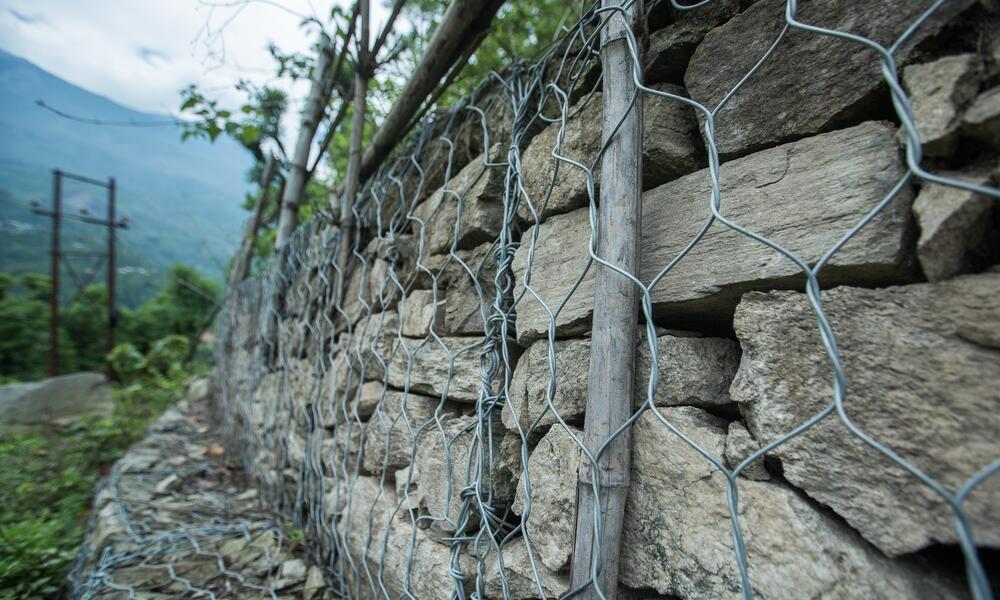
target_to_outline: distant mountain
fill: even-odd
[[[102,180],[114,175],[118,186],[118,211],[130,218],[130,229],[120,232],[122,255],[119,276],[124,302],[134,304],[149,296],[166,267],[178,262],[195,266],[212,278],[222,278],[222,263],[229,258],[238,242],[245,211],[240,208],[249,185],[245,176],[253,158],[235,142],[221,138],[212,144],[202,140],[182,141],[176,127],[140,127],[98,126],[68,120],[36,105],[36,99],[71,114],[105,120],[145,122],[169,120],[168,116],[138,112],[69,83],[16,56],[0,50],[0,167],[0,271],[18,273],[28,271],[48,273],[49,219],[31,214],[30,201],[37,200],[46,208],[51,204],[52,170],[57,168]],[[88,210],[92,214],[104,215],[104,190],[68,181],[64,187],[64,203],[68,211]],[[68,225],[63,238],[65,247],[85,251],[103,247],[105,230],[94,226]],[[87,270],[85,260],[78,268]]]

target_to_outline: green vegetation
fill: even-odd
[[[140,354],[149,351],[157,341],[172,334],[193,338],[204,330],[220,296],[219,284],[201,277],[196,270],[177,264],[167,272],[165,285],[150,299],[134,310],[127,308],[120,310],[117,341],[132,344]],[[50,278],[32,273],[16,277],[0,272],[0,378],[30,380],[45,376],[48,345]],[[61,310],[60,326],[60,368],[62,372],[100,369],[105,362],[106,290],[103,285],[92,285],[85,288],[75,300]]]
[[[224,139],[215,144],[196,140],[181,142],[176,127],[101,127],[62,118],[34,104],[40,98],[53,107],[86,117],[112,121],[171,122],[172,117],[134,111],[62,80],[20,58],[0,50],[0,130],[4,131],[4,142],[0,147],[0,235],[4,238],[0,261],[0,271],[16,274],[48,271],[50,218],[31,213],[30,201],[38,200],[45,209],[51,208],[52,169],[57,168],[101,179],[114,175],[118,184],[118,213],[130,217],[130,228],[119,232],[119,276],[118,296],[125,306],[137,306],[156,293],[169,267],[176,263],[187,264],[220,281],[222,264],[238,244],[243,219],[239,204],[248,185],[244,174],[253,161],[239,144]],[[104,217],[106,190],[67,179],[63,187],[65,212],[75,215],[86,209],[91,216]],[[101,227],[68,221],[63,224],[63,249],[79,252],[104,252],[107,232]],[[76,270],[84,271],[93,266],[94,258],[75,258]]]
[[[213,141],[227,137],[246,148],[257,160],[247,179],[257,181],[265,158],[264,146],[276,153],[280,161],[287,165],[288,139],[283,140],[278,125],[289,106],[278,82],[310,78],[316,54],[286,54],[272,45],[269,49],[274,60],[274,79],[268,86],[256,87],[246,81],[240,81],[233,87],[245,97],[239,107],[226,107],[193,84],[181,90],[180,111],[191,119],[182,127],[182,137]],[[523,0],[506,4],[499,10],[489,33],[452,83],[436,101],[431,110],[445,108],[470,92],[494,70],[499,71],[516,60],[529,60],[539,57],[570,28],[575,24],[590,3],[583,0]],[[378,57],[379,67],[369,85],[362,145],[369,142],[410,77],[450,0],[410,0],[405,4],[401,17]],[[322,124],[317,138],[326,141],[322,164],[308,183],[299,210],[299,222],[309,221],[317,207],[325,206],[331,189],[337,189],[346,175],[351,132],[352,109],[347,107],[335,130],[328,136],[329,123]],[[257,263],[265,261],[273,249],[280,186],[280,175],[274,182],[255,248]],[[354,68],[353,50],[347,54],[335,81],[333,98],[326,117],[338,114],[342,100],[350,95]],[[342,39],[339,34],[348,27],[349,13],[335,4],[324,27],[334,40],[337,52]],[[309,19],[302,26],[318,37],[317,23]],[[252,209],[254,196],[248,194],[244,209]],[[383,0],[383,5],[390,9],[395,0]]]
[[[106,291],[102,285],[89,286],[61,312],[61,367],[64,372],[101,368],[107,360],[115,375],[115,413],[109,418],[86,417],[65,428],[28,434],[0,434],[0,549],[0,599],[58,598],[83,535],[95,483],[128,446],[138,440],[151,420],[179,398],[192,372],[207,370],[208,365],[183,366],[189,355],[189,345],[208,324],[219,296],[219,286],[186,266],[175,266],[168,271],[163,288],[135,310],[124,309],[119,317],[119,345],[105,357]],[[30,273],[16,277],[0,272],[0,383],[44,377],[48,342],[50,280],[46,276]]]
[[[116,348],[111,357],[120,382],[115,391],[116,412],[109,418],[84,418],[63,429],[36,433],[0,436],[0,518],[0,600],[24,600],[38,598],[57,598],[64,591],[66,576],[75,558],[84,533],[95,484],[121,454],[141,437],[148,424],[170,404],[180,398],[191,372],[180,366],[188,350],[186,337],[173,335],[155,343],[145,356],[128,343]]]

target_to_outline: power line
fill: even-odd
[[[188,122],[177,119],[158,121],[115,120],[107,120],[83,117],[64,112],[46,104],[44,100],[38,99],[34,102],[42,108],[47,110],[61,117],[86,124],[106,126],[142,127],[177,126],[183,126]]]

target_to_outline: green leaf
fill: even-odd
[[[246,125],[242,127],[241,138],[244,144],[250,144],[258,141],[261,137],[261,133],[259,129],[252,125]]]

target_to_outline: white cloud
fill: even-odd
[[[149,112],[174,113],[179,103],[178,90],[192,81],[227,104],[239,102],[240,97],[231,87],[242,78],[260,84],[273,79],[273,62],[266,48],[271,41],[284,51],[307,52],[315,41],[315,34],[300,26],[301,18],[292,13],[323,18],[328,15],[331,0],[277,0],[273,2],[226,2],[218,0],[86,0],[0,0],[0,47],[30,61],[61,78],[130,107]],[[373,3],[373,32],[387,13],[378,0]],[[293,99],[304,96],[308,84],[301,83],[289,91]],[[343,6],[349,6],[348,0],[335,0]]]

